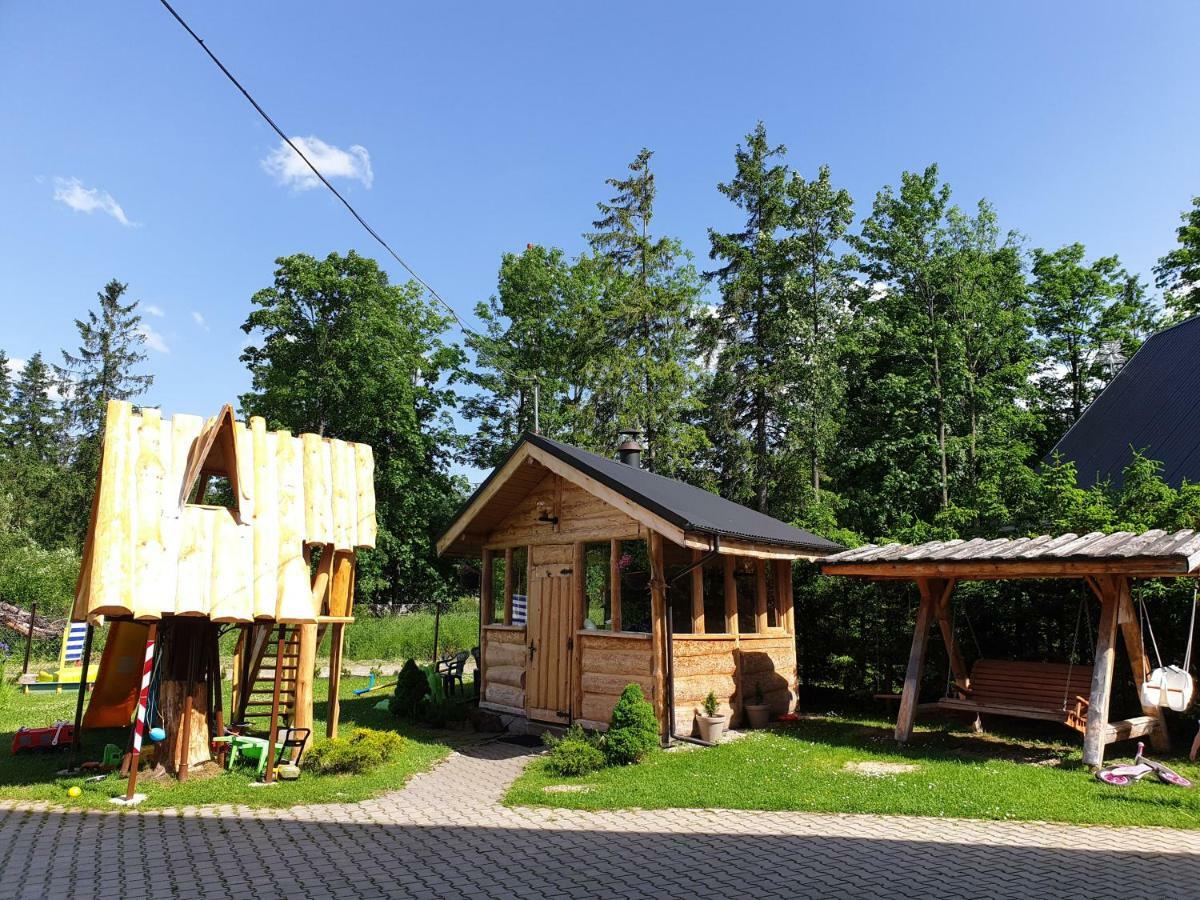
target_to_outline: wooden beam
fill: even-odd
[[[779,608],[779,623],[789,635],[795,635],[795,612],[794,605],[792,560],[775,560],[775,574],[777,601]]]
[[[918,586],[924,599],[927,595],[934,597],[937,621],[947,652],[951,672],[955,681],[964,687],[969,687],[969,672],[954,633],[951,611],[952,596],[957,582],[953,579],[918,579]]]
[[[584,542],[576,542],[574,546],[573,579],[573,608],[571,620],[571,637],[568,639],[571,671],[571,680],[569,693],[573,719],[581,717],[582,713],[582,648],[579,640],[575,635],[582,630],[587,611],[586,582],[587,578],[586,549]]]
[[[503,600],[503,624],[512,625],[513,603],[513,566],[514,552],[513,548],[507,548],[504,553]]]
[[[263,780],[268,784],[275,780],[275,745],[279,739],[279,697],[280,691],[283,686],[283,654],[284,646],[287,642],[283,639],[287,632],[287,628],[281,624],[275,638],[275,683],[271,691],[271,727],[267,734],[267,767],[263,774]]]
[[[790,548],[723,537],[718,552],[723,555],[732,555],[756,558],[794,560],[798,559],[813,560],[819,559],[826,554],[815,553],[801,549]],[[681,544],[685,548],[712,551],[713,535],[688,532]]]
[[[1092,681],[1084,740],[1083,763],[1095,769],[1102,765],[1105,747],[1104,739],[1108,725],[1109,709],[1115,657],[1117,622],[1120,603],[1119,597],[1122,590],[1128,591],[1128,579],[1123,578],[1106,577],[1097,579],[1103,591],[1103,598],[1095,651]]]
[[[755,631],[759,634],[766,633],[769,627],[768,610],[768,593],[766,573],[766,561],[760,558],[755,559],[756,581]]]
[[[663,564],[663,536],[656,532],[651,532],[648,542],[648,551],[651,574],[651,603],[652,671],[655,687],[653,703],[660,727],[660,734],[665,742],[667,736],[668,723],[666,713],[665,690],[666,652],[671,652],[666,645],[666,587]]]
[[[494,552],[489,549],[482,550],[480,575],[481,579],[480,592],[480,615],[482,624],[492,624],[494,615],[494,602],[493,593],[494,587],[493,566]]]
[[[345,625],[341,622],[331,625],[330,668],[328,683],[327,714],[327,723],[326,734],[328,738],[336,738],[338,733],[340,714],[340,700],[339,696],[344,634]]]
[[[735,635],[739,633],[738,603],[735,573],[735,558],[731,556],[725,556],[723,560],[725,623],[726,632]]]
[[[1140,624],[1131,600],[1129,580],[1123,578],[1121,588],[1118,592],[1118,622],[1132,672],[1135,687],[1144,716],[1151,718],[1156,724],[1149,733],[1151,744],[1156,751],[1165,752],[1170,750],[1170,737],[1165,725],[1161,707],[1142,704],[1140,688],[1153,668],[1146,653],[1140,628]]]
[[[698,564],[704,553],[698,549],[692,549],[692,563],[697,566],[691,571],[691,630],[693,634],[702,634],[706,632],[704,593],[703,567]]]
[[[935,606],[936,600],[932,595],[923,592],[918,609],[908,664],[900,704],[894,738],[900,743],[907,743],[912,736],[928,642],[928,638],[931,622],[936,612]]]
[[[318,626],[314,624],[305,624],[297,626],[299,632],[297,670],[294,674],[293,691],[293,710],[290,726],[298,728],[306,728],[310,730],[310,741],[313,724],[313,695],[316,661]],[[329,708],[333,708],[331,699]]]
[[[611,539],[610,545],[609,587],[610,593],[611,621],[611,629],[615,632],[621,631],[621,576],[619,562],[622,551],[620,539]]]

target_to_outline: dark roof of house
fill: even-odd
[[[1049,459],[1056,453],[1076,464],[1079,484],[1085,488],[1109,478],[1118,487],[1135,450],[1163,464],[1162,477],[1176,487],[1184,480],[1200,482],[1200,418],[1196,417],[1197,399],[1200,395],[1200,317],[1194,317],[1151,336],[1065,434],[1051,452]]]
[[[751,509],[700,488],[538,435],[526,433],[509,454],[511,458],[525,443],[530,443],[591,477],[630,500],[682,529],[789,548],[799,548],[823,555],[844,549],[834,542]],[[503,462],[475,492],[483,491],[491,479],[503,466]],[[463,511],[472,503],[468,499]]]

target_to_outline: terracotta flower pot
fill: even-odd
[[[748,721],[750,727],[757,729],[763,728],[768,725],[770,718],[770,707],[765,704],[746,704],[744,708]]]
[[[710,743],[718,743],[724,731],[727,720],[727,716],[721,715],[711,717],[698,714],[697,721],[701,739]]]

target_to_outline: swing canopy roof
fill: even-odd
[[[1047,535],[1030,538],[1011,538],[933,541],[915,545],[892,543],[883,545],[869,544],[824,558],[820,563],[823,574],[899,579],[948,578],[972,580],[1081,577],[1101,574],[1148,578],[1196,575],[1200,562],[1200,533],[1192,530],[1175,531],[1152,530],[1139,534],[1129,532]]]

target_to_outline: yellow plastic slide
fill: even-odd
[[[148,628],[146,624],[122,621],[109,623],[109,632],[88,706],[81,725],[85,729],[95,728],[128,727],[135,711],[140,687]]]

